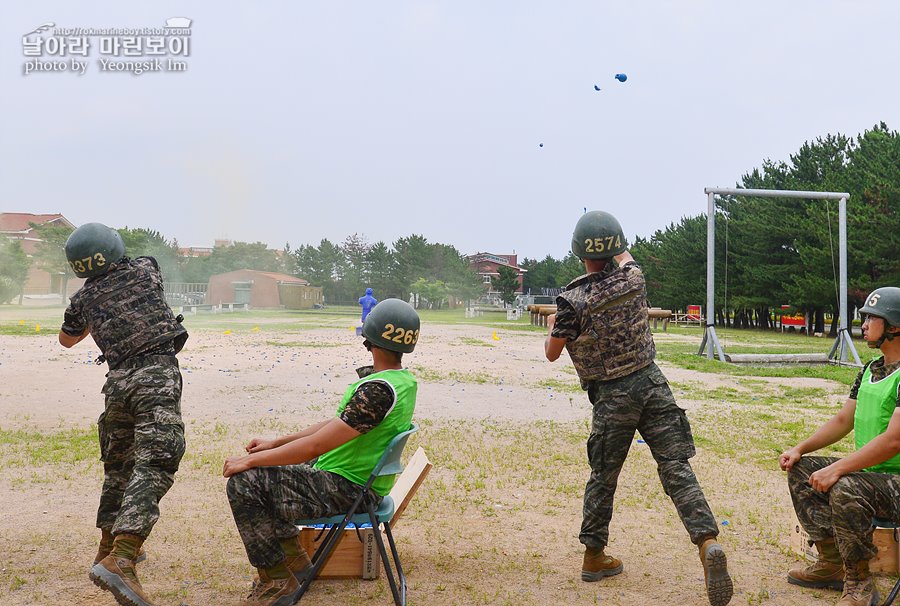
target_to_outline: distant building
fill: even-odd
[[[213,251],[213,247],[199,247],[194,246],[190,247],[178,247],[178,255],[183,258],[191,258],[206,257],[211,255]]]
[[[523,288],[524,274],[528,271],[518,266],[516,254],[497,254],[480,252],[467,257],[470,267],[481,277],[485,290],[484,298],[494,302],[500,302],[500,293],[493,284],[500,276],[498,268],[502,266],[509,267],[517,272],[518,287],[515,294],[523,294]]]
[[[61,214],[4,213],[0,213],[0,234],[10,239],[18,241],[29,258],[33,258],[41,241],[30,224],[33,223],[38,225],[55,224],[75,230],[75,226]],[[56,272],[49,272],[39,268],[32,264],[29,269],[24,288],[24,296],[34,296],[61,295],[65,275],[61,268]],[[67,282],[66,291],[66,296],[73,294],[80,288],[85,280],[70,276]]]
[[[211,276],[206,297],[206,303],[216,305],[232,303],[246,303],[255,308],[275,308],[302,309],[324,304],[324,299],[321,287],[310,286],[309,281],[285,274],[244,269]]]

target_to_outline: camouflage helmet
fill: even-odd
[[[400,299],[390,298],[382,301],[375,305],[366,317],[362,329],[362,333],[366,340],[378,347],[400,353],[408,353],[413,351],[419,336],[420,322],[419,316],[413,307]]]
[[[65,244],[65,252],[67,260],[75,275],[82,278],[89,278],[101,275],[107,271],[112,263],[116,262],[124,256],[125,250],[124,242],[117,231],[100,223],[88,223],[79,227],[70,235]]]
[[[883,287],[875,290],[867,297],[865,305],[858,311],[862,314],[870,315],[882,318],[890,325],[896,327],[900,327],[900,288],[894,287]]]
[[[606,259],[611,258],[625,251],[627,247],[627,242],[620,224],[614,216],[604,211],[592,211],[584,213],[578,221],[573,232],[571,248],[573,254],[581,259]]]

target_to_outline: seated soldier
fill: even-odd
[[[808,438],[782,454],[778,460],[782,469],[788,471],[788,485],[798,519],[818,550],[818,561],[804,568],[794,568],[788,572],[788,582],[802,587],[844,589],[838,606],[867,606],[878,603],[879,596],[869,572],[869,560],[878,552],[872,541],[872,520],[877,517],[900,521],[900,433],[900,393],[900,338],[900,288],[886,287],[873,291],[861,309],[863,337],[870,348],[879,348],[884,355],[868,363],[859,374],[842,409]],[[802,456],[840,441],[852,430],[855,434],[856,452],[844,458]]]
[[[346,390],[334,418],[320,422],[300,432],[270,440],[252,439],[246,448],[248,455],[226,458],[223,475],[229,478],[227,492],[233,515],[251,564],[258,569],[259,577],[243,606],[290,606],[295,600],[311,565],[309,556],[299,543],[299,531],[293,520],[340,515],[348,511],[391,440],[410,428],[416,399],[417,385],[415,377],[401,366],[403,353],[412,352],[418,339],[420,323],[417,313],[409,304],[397,299],[387,299],[374,307],[363,325],[364,345],[372,355],[372,365],[358,369],[360,379]],[[376,479],[371,489],[379,499],[390,492],[395,478],[387,476]],[[306,464],[317,457],[314,465]]]

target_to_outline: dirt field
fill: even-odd
[[[417,350],[404,361],[421,377],[416,418],[423,428],[406,451],[422,445],[436,466],[395,532],[409,577],[409,604],[707,604],[698,557],[659,483],[648,448],[636,439],[620,479],[609,551],[625,561],[625,573],[596,584],[579,581],[582,547],[578,541],[583,486],[589,472],[584,451],[591,411],[566,356],[551,365],[542,356],[542,333],[488,328],[484,326],[425,324]],[[189,447],[173,489],[162,502],[162,517],[146,545],[150,559],[138,569],[145,587],[159,605],[216,606],[238,602],[255,573],[248,564],[228,508],[221,471],[223,457],[238,453],[249,438],[291,431],[330,416],[357,366],[366,363],[366,353],[345,319],[332,319],[316,327],[260,324],[258,319],[236,317],[228,335],[221,325],[195,328],[180,359],[184,374],[183,410]],[[40,335],[0,337],[0,605],[114,605],[114,599],[94,587],[86,577],[98,537],[94,519],[101,479],[94,424],[102,409],[101,387],[106,369],[91,362],[99,353],[89,340],[67,351],[56,343],[57,321],[48,318]],[[799,589],[784,582],[785,571],[799,561],[788,550],[791,509],[785,479],[774,462],[779,451],[793,444],[758,441],[752,427],[767,428],[768,403],[756,399],[786,400],[785,390],[805,390],[805,408],[775,408],[788,415],[810,410],[810,429],[842,400],[845,386],[818,379],[749,379],[687,371],[661,363],[693,425],[699,452],[692,462],[718,520],[736,588],[733,604],[810,605],[835,603],[838,593]],[[311,604],[392,603],[385,581],[318,581],[302,602]],[[0,326],[14,322],[15,311],[0,311]],[[892,579],[878,581],[885,591]]]

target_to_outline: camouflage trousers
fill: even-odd
[[[811,457],[803,456],[792,468],[788,474],[788,486],[798,519],[812,541],[835,539],[845,565],[852,566],[862,560],[869,560],[877,554],[877,549],[872,541],[872,522],[874,517],[900,521],[900,475],[872,472],[854,472],[841,477],[827,493],[817,492],[809,483],[809,478],[814,472],[840,460],[832,457]]]
[[[666,379],[654,362],[646,367],[622,378],[589,384],[588,394],[593,406],[593,423],[587,446],[587,452],[592,471],[585,490],[582,527],[579,540],[590,549],[603,549],[608,543],[609,535],[608,528],[613,512],[613,501],[619,475],[637,430],[651,450],[663,488],[670,497],[693,543],[698,544],[705,538],[718,536],[718,526],[688,460],[695,452],[692,434],[684,410],[677,406]]]
[[[104,464],[104,480],[97,517],[97,527],[111,529],[113,534],[128,533],[146,538],[159,517],[159,502],[171,487],[185,449],[184,427],[181,416],[182,379],[175,356],[145,356],[126,361],[119,369],[109,371],[102,391],[105,395],[105,409],[98,421],[101,458]]]
[[[299,532],[294,520],[334,516],[347,513],[363,487],[339,475],[319,469],[306,464],[255,468],[230,476],[227,486],[227,494],[235,521],[251,564],[258,568],[270,568],[285,560],[285,555],[278,541],[296,536]]]

